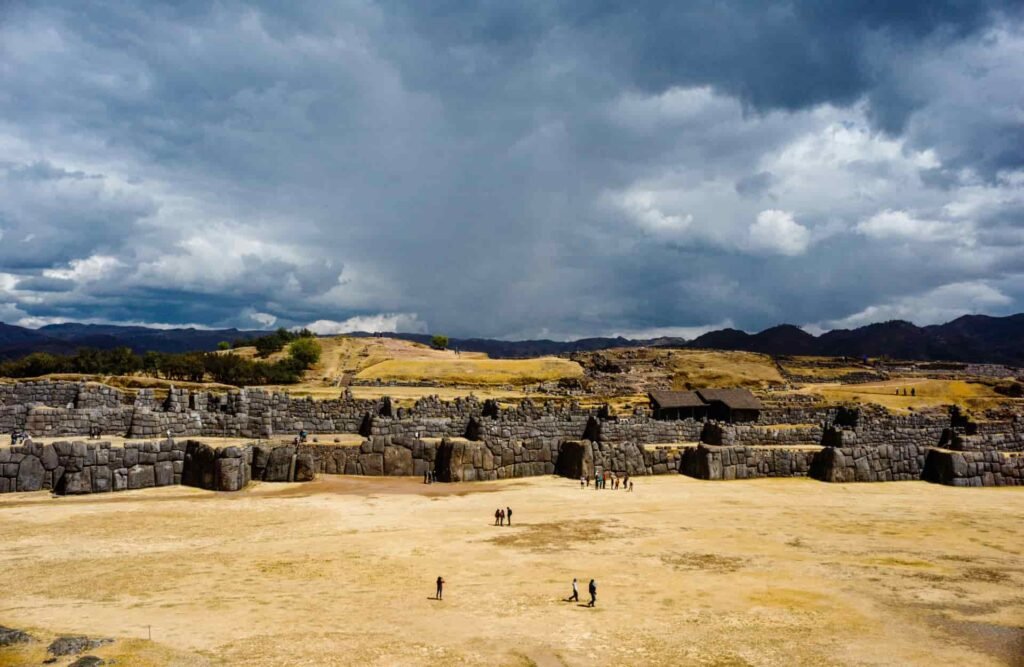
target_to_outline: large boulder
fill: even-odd
[[[63,493],[67,495],[79,495],[92,493],[92,478],[91,480],[92,466],[80,472],[69,472],[64,475]]]
[[[273,482],[287,482],[292,481],[294,460],[295,456],[295,448],[290,446],[280,446],[274,448],[271,452],[264,471],[263,480]]]
[[[558,456],[555,465],[555,474],[572,479],[578,479],[584,476],[593,477],[593,456],[590,441],[583,441],[565,441],[559,444]]]
[[[313,455],[308,453],[296,455],[294,471],[294,481],[301,482],[314,481],[316,473],[315,462]]]
[[[133,490],[136,489],[147,488],[155,486],[155,480],[154,467],[151,465],[136,465],[128,470],[128,488]]]
[[[242,464],[242,459],[238,458],[221,458],[216,460],[216,490],[223,491],[238,491],[243,487]]]
[[[413,458],[411,449],[401,446],[389,445],[385,447],[383,456],[384,474],[390,476],[410,476],[414,474],[413,462]]]
[[[153,466],[154,470],[155,486],[168,486],[174,484],[174,477],[173,462],[169,461],[158,462]]]
[[[43,464],[37,456],[28,455],[20,463],[17,476],[17,491],[37,491],[43,489],[43,483],[46,471]]]

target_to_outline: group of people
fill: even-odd
[[[601,474],[595,474],[594,481],[594,486],[595,490],[608,488],[610,482],[612,490],[617,490],[621,488],[629,492],[633,492],[633,482],[627,473],[621,480],[614,472],[605,472]],[[590,486],[590,478],[584,474],[580,479],[581,489],[585,488]]]
[[[592,578],[589,582],[588,589],[590,600],[586,606],[589,607],[596,607],[597,588],[596,581]],[[436,580],[436,591],[434,600],[443,600],[443,589],[446,582],[442,576],[438,576]],[[579,597],[578,582],[577,578],[573,578],[572,585],[572,595],[565,599],[565,601],[574,601],[579,602]],[[510,516],[511,511],[507,512]]]
[[[512,511],[510,507],[506,507],[505,509],[498,508],[495,512],[495,525],[504,526],[507,520],[507,525],[511,526],[512,516]]]
[[[436,473],[432,470],[428,470],[424,471],[424,484],[429,484],[433,483],[437,481],[436,477]]]
[[[910,390],[910,396],[916,396],[916,389],[912,387]],[[907,397],[907,388],[904,387],[902,390],[902,395]],[[898,387],[895,392],[895,395],[900,395],[900,390]]]
[[[27,431],[19,429],[14,429],[11,434],[11,446],[16,446],[20,444],[27,444],[32,442],[31,437]]]
[[[596,603],[597,588],[595,579],[591,579],[588,586],[588,592],[590,596],[590,602],[585,606],[594,607]],[[577,578],[573,578],[572,585],[572,595],[564,601],[579,601],[578,581]]]

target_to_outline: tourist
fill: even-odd
[[[916,396],[916,388],[911,388],[911,396]]]
[[[504,526],[505,517],[505,513],[503,509],[499,509],[499,524],[500,526]]]
[[[588,589],[590,596],[590,601],[587,606],[592,607],[596,606],[596,601],[597,589],[595,580],[591,578]]]
[[[511,526],[512,515],[512,511],[510,507],[507,507],[506,510],[507,526]]]
[[[574,601],[579,602],[578,591],[578,585],[577,578],[574,577],[572,583],[572,595],[565,600],[568,601]]]
[[[623,481],[623,488],[628,490],[629,485],[630,483],[630,479],[628,474],[626,474]]]
[[[496,508],[495,513],[495,521],[494,525],[499,525],[500,515],[501,517],[501,510]]]
[[[585,488],[585,483],[586,481],[585,476],[581,475],[580,480],[580,482],[581,490]]]
[[[425,470],[424,473],[423,481],[424,485],[429,483],[429,471]]]
[[[633,491],[633,481],[631,480],[630,479],[628,491],[631,492]]]
[[[438,576],[436,582],[436,592],[435,599],[442,600],[443,588],[445,581],[442,576]]]

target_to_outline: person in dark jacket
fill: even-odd
[[[443,600],[443,588],[445,581],[442,576],[438,576],[436,582],[436,594],[435,599],[439,600]]]
[[[506,507],[506,512],[507,526],[511,526],[512,515],[512,511],[510,507]]]
[[[591,579],[588,587],[591,600],[588,604],[589,607],[593,607],[596,605],[596,601],[597,589],[595,580]]]

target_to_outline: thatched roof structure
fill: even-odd
[[[688,391],[651,390],[648,394],[650,401],[662,409],[691,408],[706,407],[706,403],[698,396],[696,392]]]
[[[717,389],[704,388],[695,391],[705,403],[720,402],[732,410],[759,410],[763,407],[760,402],[749,390],[741,388]]]

